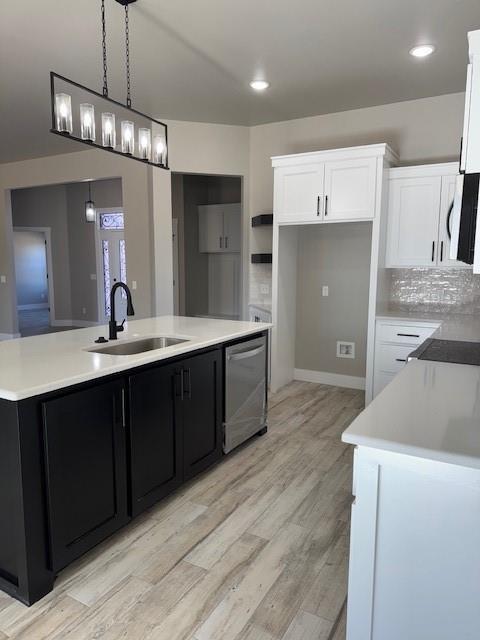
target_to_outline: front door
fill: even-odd
[[[99,321],[105,323],[109,321],[111,312],[110,305],[110,294],[112,286],[119,281],[127,283],[126,262],[126,251],[124,229],[124,218],[122,210],[108,211],[99,210],[97,218],[97,278],[99,282],[98,290],[99,294]],[[116,319],[119,324],[126,316],[126,293],[122,290],[116,294]]]

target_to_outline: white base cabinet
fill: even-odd
[[[480,549],[479,541],[480,521],[480,470],[361,446],[357,448],[354,458],[355,498],[352,509],[347,618],[347,640],[478,640],[480,627]]]

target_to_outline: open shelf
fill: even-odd
[[[251,256],[251,260],[252,264],[271,264],[272,262],[272,254],[270,253],[258,253],[256,254],[252,254]]]
[[[273,214],[261,214],[252,218],[251,225],[252,223],[252,227],[273,225]]]

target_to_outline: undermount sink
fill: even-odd
[[[122,342],[104,347],[91,348],[88,351],[101,354],[116,355],[132,355],[145,352],[164,348],[180,344],[189,341],[185,339],[159,336],[153,337]]]

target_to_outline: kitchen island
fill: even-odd
[[[342,440],[355,445],[353,494],[348,599],[347,640],[445,640],[478,638],[480,626],[480,544],[480,367],[413,359],[344,432]],[[456,338],[452,324],[445,323],[442,337]],[[465,339],[465,332],[460,332],[459,339]]]
[[[1,342],[0,352],[0,588],[25,603],[31,605],[52,590],[55,578],[60,570],[185,482],[221,459],[224,415],[224,362],[226,349],[267,333],[269,324],[168,316],[128,322],[117,340],[104,344],[94,342],[108,331],[104,326]],[[267,352],[263,360],[267,369]]]

